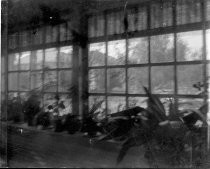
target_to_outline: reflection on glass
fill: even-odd
[[[132,38],[134,39],[129,39],[128,52],[128,63],[133,64],[149,63],[148,62],[148,38]]]
[[[107,70],[107,88],[108,92],[119,93],[125,93],[125,69],[121,68],[112,68]]]
[[[174,93],[174,67],[172,66],[153,66],[151,69],[151,77],[152,93],[157,94],[170,94]]]
[[[19,73],[19,90],[22,91],[28,91],[29,89],[29,72],[21,72],[23,73]]]
[[[9,73],[8,76],[8,82],[9,84],[8,89],[11,90],[18,90],[18,73]]]
[[[43,86],[45,91],[54,92],[56,91],[57,87],[57,78],[56,71],[47,71],[46,73],[45,71],[44,78],[44,86]]]
[[[179,110],[190,109],[199,109],[204,103],[203,99],[199,98],[180,98],[178,101],[178,108]]]
[[[31,75],[31,89],[39,88],[40,91],[42,88],[42,72],[32,72]]]
[[[104,66],[105,64],[105,49],[106,51],[105,43],[103,42],[101,43],[93,43],[89,45],[89,66]]]
[[[203,66],[199,64],[197,65],[185,65],[179,66],[177,67],[177,71],[178,83],[177,81],[178,87],[178,93],[181,94],[198,94],[202,92],[199,90],[203,90],[204,89],[199,89],[196,84],[200,83],[203,84]]]
[[[60,48],[59,59],[59,68],[71,68],[72,66],[72,46],[65,46],[67,47],[62,47]]]
[[[45,68],[48,69],[56,68],[57,66],[57,49],[55,48],[49,48],[51,49],[46,49],[45,52]]]
[[[147,108],[147,97],[129,97],[128,100],[128,104],[129,108],[132,108],[137,106],[145,108]]]
[[[20,59],[20,70],[29,70],[30,66],[30,54],[32,53],[28,52],[23,52],[22,54],[21,52]]]
[[[47,110],[47,108],[49,105],[53,105],[53,108],[56,104],[55,94],[44,94],[44,110]]]
[[[107,98],[108,102],[108,109],[107,107],[108,114],[110,114],[118,112],[126,109],[126,101],[125,97],[116,96],[112,97],[111,96]]]
[[[125,40],[118,40],[114,41],[109,41],[108,44],[108,55],[107,62],[108,60],[108,65],[121,65],[125,64],[125,57],[126,51]]]
[[[174,38],[173,34],[164,34],[166,35],[152,36],[151,39],[151,62],[154,63],[165,62],[169,62],[174,61],[173,51],[174,47]]]
[[[62,92],[69,91],[67,90],[71,87],[72,77],[72,71],[70,70],[66,71],[59,71],[58,78],[59,87],[59,91]]]
[[[100,106],[96,108],[98,109],[95,110],[96,114],[98,112],[101,112],[97,115],[97,119],[101,119],[105,118],[106,112],[105,114],[106,109],[106,105],[105,98],[104,96],[90,96],[89,99],[89,112],[94,106],[95,105],[96,105],[100,103],[101,102],[102,102]]]
[[[207,60],[210,60],[210,29],[206,30],[206,53],[207,51],[206,56]],[[209,4],[210,4],[210,3],[209,2]]]
[[[143,86],[148,87],[148,76],[149,76],[148,72],[148,68],[146,67],[140,67],[138,68],[129,68],[128,71],[128,92],[131,94],[141,94],[145,93],[143,87]]]
[[[62,114],[71,114],[72,112],[72,99],[68,96],[70,95],[64,94],[60,94],[59,96],[60,100],[59,98],[59,104],[63,104],[65,108],[64,109],[63,111],[62,109]]]
[[[96,93],[104,93],[105,91],[105,70],[103,69],[91,69],[89,72],[89,92]]]
[[[11,54],[8,56],[9,68],[10,71],[14,70],[18,70],[19,56],[19,54],[17,53],[13,54]]]
[[[31,63],[31,69],[34,70],[41,69],[42,68],[43,58],[43,50],[36,50],[38,51],[34,51],[32,52]]]
[[[188,32],[178,33],[177,36],[177,60],[180,61],[186,61],[201,60],[202,58],[202,52],[203,44],[202,35],[202,31],[191,31],[193,32]]]

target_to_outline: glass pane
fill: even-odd
[[[207,60],[210,60],[210,29],[206,30],[206,52],[207,52],[206,56]]]
[[[105,91],[105,70],[103,69],[93,69],[89,70],[89,92],[96,93],[104,93]]]
[[[17,47],[18,45],[17,41],[18,43],[17,36],[19,34],[15,33],[13,34],[12,34],[8,36],[9,40],[8,39],[9,42],[8,47],[9,45],[9,49],[13,49]]]
[[[33,70],[42,69],[43,61],[43,50],[36,50],[38,51],[34,51],[32,52],[31,63],[31,69]]]
[[[72,112],[72,99],[68,96],[70,95],[64,94],[59,94],[59,99],[60,97],[59,104],[65,105],[63,106],[65,107],[64,110],[63,109],[62,114],[71,114]]]
[[[52,42],[57,42],[58,40],[58,26],[53,26],[52,29],[52,36],[51,39],[52,37]]]
[[[95,17],[91,17],[89,18],[88,19],[88,37],[90,37],[90,38],[95,36]]]
[[[133,39],[129,39],[128,52],[128,63],[133,64],[149,63],[148,62],[148,38],[135,38]]]
[[[112,11],[112,13],[109,13],[107,16],[107,35],[113,35],[115,32],[115,15]]]
[[[55,95],[56,96],[55,94],[44,94],[44,110],[46,111],[48,106],[51,105],[54,107],[55,107],[56,103]]]
[[[59,85],[59,91],[62,92],[69,91],[67,90],[71,88],[72,76],[72,71],[59,71],[59,75],[58,79]]]
[[[132,108],[137,106],[145,108],[147,108],[147,97],[129,97],[128,100],[128,104],[129,108]]]
[[[203,104],[204,103],[203,99],[197,98],[182,98],[178,99],[178,108],[179,110],[190,109],[199,109]]]
[[[11,54],[8,56],[9,68],[10,71],[14,70],[18,70],[19,56],[19,54],[17,53],[15,54]]]
[[[18,90],[18,73],[9,73],[8,76],[8,82],[9,84],[8,89],[11,90]]]
[[[43,86],[45,91],[52,92],[56,92],[57,88],[57,76],[56,71],[47,71],[46,73],[45,71],[44,78],[44,86]]]
[[[117,40],[115,41],[109,41],[108,44],[108,65],[121,65],[125,64],[125,59],[126,51],[125,40]]]
[[[72,23],[71,22],[67,22],[67,40],[72,40]]]
[[[62,24],[60,26],[60,41],[66,41],[67,32],[66,27],[66,23]]]
[[[29,45],[29,33],[26,31],[22,32],[20,32],[20,42],[21,46],[25,47],[25,46]]]
[[[33,35],[34,39],[34,44],[42,44],[43,42],[43,29],[41,28],[39,28],[35,30]]]
[[[94,43],[89,45],[89,66],[104,66],[105,64],[105,53],[106,47],[104,42],[100,43]]]
[[[90,96],[89,99],[89,112],[93,106],[98,104],[99,102],[103,101],[101,105],[94,111],[97,112],[101,112],[97,117],[97,119],[101,119],[105,118],[106,112],[105,114],[106,109],[106,105],[105,98],[104,96]]]
[[[148,75],[149,77],[148,68],[146,67],[142,67],[138,68],[129,68],[128,71],[128,92],[131,94],[141,94],[145,93],[143,87],[143,86],[148,87]]]
[[[28,91],[29,89],[29,82],[30,84],[29,79],[29,72],[22,72],[24,73],[20,73],[19,76],[19,90],[22,91]]]
[[[39,88],[40,91],[42,88],[42,72],[31,72],[31,89]]]
[[[108,102],[108,106],[107,110],[108,112],[106,113],[110,114],[118,112],[126,109],[126,101],[125,97],[121,97],[117,96],[111,97],[111,96],[107,98]]]
[[[105,22],[104,16],[102,15],[100,15],[96,17],[97,19],[97,26],[96,33],[97,37],[102,36],[104,36]]]
[[[46,33],[45,42],[48,43],[52,42],[52,27],[51,26],[47,26],[46,29]]]
[[[57,66],[57,49],[55,48],[49,48],[51,49],[46,49],[45,52],[45,69],[49,69],[56,68]]]
[[[186,61],[201,60],[202,58],[203,38],[202,40],[202,31],[191,31],[193,32],[188,32],[178,33],[177,36],[177,60],[180,61]]]
[[[135,8],[131,9],[130,8],[127,12],[128,14],[127,19],[128,17],[128,31],[136,31],[137,29],[137,21],[136,23],[137,15],[137,9]]]
[[[195,85],[199,83],[203,84],[203,66],[201,65],[181,65],[183,66],[178,66],[177,69],[178,83],[177,81],[178,87],[178,93],[181,94],[199,94],[201,89],[200,89],[196,87],[198,85]]]
[[[201,5],[200,0],[181,0],[177,1],[177,10],[176,8],[177,16],[177,23],[178,25],[182,24],[193,23],[201,21]]]
[[[206,20],[209,21],[210,21],[210,0],[206,0]]]
[[[148,14],[147,16],[147,10],[146,6],[142,6],[138,8],[138,15],[137,13],[138,16],[137,21],[138,27],[137,25],[138,29],[139,30],[143,30],[147,29],[147,24],[148,26],[147,22],[147,18]]]
[[[114,22],[115,20],[114,25],[115,23],[114,28],[114,32],[115,34],[119,34],[123,33],[124,27],[123,23],[125,23],[123,21],[124,15],[122,11],[118,11],[120,12],[115,12],[114,15]]]
[[[157,94],[170,94],[174,93],[174,66],[153,66],[151,69],[151,77],[152,93]]]
[[[151,62],[155,63],[164,62],[169,62],[174,61],[173,51],[174,47],[174,38],[173,34],[164,34],[166,35],[152,36],[151,39]]]
[[[155,28],[162,27],[171,26],[172,24],[172,1],[167,1],[169,2],[159,3],[152,3],[151,8],[151,28]]]
[[[107,72],[107,88],[108,92],[119,93],[125,93],[125,69],[121,68],[111,68],[113,69],[108,69]]]
[[[22,54],[21,52],[20,59],[20,70],[29,70],[30,66],[30,58],[31,52],[23,52]]]
[[[72,66],[72,46],[65,46],[67,47],[62,47],[60,48],[59,59],[59,68],[71,68]]]

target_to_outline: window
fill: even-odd
[[[205,65],[203,61],[204,57],[204,50],[202,24],[200,26],[193,26],[202,21],[201,12],[202,5],[200,0],[187,0],[171,1],[157,1],[139,6],[132,7],[128,7],[127,11],[128,25],[128,33],[125,32],[123,22],[124,16],[123,11],[110,11],[104,16],[107,30],[105,38],[95,38],[99,36],[96,30],[98,19],[95,15],[89,18],[89,36],[91,40],[89,44],[88,59],[89,73],[88,71],[89,89],[89,108],[95,100],[95,103],[104,98],[103,111],[101,107],[101,112],[112,113],[136,106],[147,107],[146,94],[143,87],[147,87],[151,92],[159,97],[166,110],[166,116],[169,112],[169,106],[171,102],[178,104],[183,100],[195,100],[190,107],[195,107],[199,108],[203,101],[203,95],[204,71]],[[209,28],[206,32],[206,45],[207,59],[209,59]],[[209,0],[207,2],[207,16],[209,12]],[[175,105],[174,109],[182,107],[178,105]],[[197,87],[201,84],[201,88]],[[103,33],[103,28],[100,29]],[[176,17],[174,20],[174,14]]]

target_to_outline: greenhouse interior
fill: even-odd
[[[210,0],[1,0],[1,110],[0,117],[1,123],[0,166],[7,167],[41,167],[128,168],[175,168],[210,167],[210,58]]]

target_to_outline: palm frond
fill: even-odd
[[[155,95],[151,94],[147,88],[145,86],[144,89],[148,97],[148,106],[155,115],[155,113],[159,116],[155,116],[160,120],[158,121],[165,121],[167,118],[165,114],[166,114],[165,109],[159,98]]]

